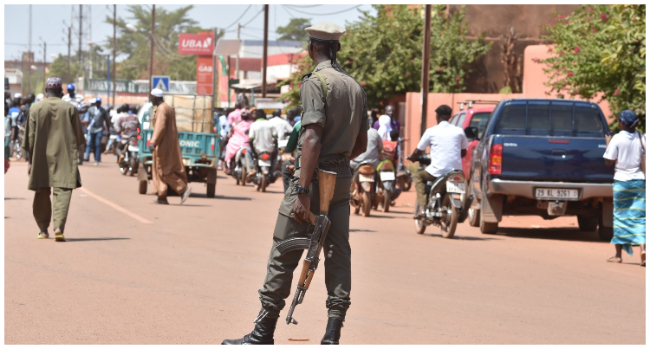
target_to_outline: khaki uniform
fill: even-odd
[[[318,168],[338,172],[335,191],[329,210],[331,222],[324,247],[324,265],[325,279],[328,295],[326,305],[329,310],[329,317],[344,319],[350,303],[351,275],[351,251],[349,243],[349,193],[351,182],[351,174],[348,157],[350,156],[359,132],[367,132],[368,126],[366,104],[366,96],[363,88],[336,63],[334,67],[328,60],[318,65],[314,71],[322,75],[327,82],[327,97],[324,104],[321,80],[314,74],[308,74],[303,78],[300,92],[303,109],[302,128],[299,139],[298,157],[300,158],[305,126],[316,124],[323,127]],[[259,290],[262,306],[270,313],[276,315],[285,305],[285,300],[292,291],[291,283],[294,270],[299,264],[303,251],[294,251],[281,256],[276,249],[277,244],[288,238],[307,236],[308,224],[299,224],[291,216],[294,204],[297,197],[296,188],[300,174],[300,161],[297,160],[295,174],[280,206],[273,237],[273,243],[268,262],[268,269],[263,288]],[[315,214],[319,213],[318,189],[317,176],[314,174],[310,188],[311,211]]]
[[[182,194],[187,188],[187,177],[182,159],[182,155],[179,143],[178,134],[174,109],[164,102],[155,109],[154,116],[152,123],[154,130],[152,137],[150,141],[155,144],[155,149],[153,153],[152,176],[155,188],[159,198],[165,198],[167,195],[167,185],[177,193]]]
[[[26,124],[25,137],[22,147],[31,157],[32,166],[29,180],[28,189],[36,192],[33,207],[33,213],[40,230],[47,233],[50,220],[54,213],[54,227],[63,230],[66,222],[72,189],[81,187],[80,175],[77,166],[78,150],[85,142],[77,110],[73,105],[55,97],[49,97],[31,107],[28,120]],[[54,188],[54,210],[52,210],[50,199],[50,188]]]

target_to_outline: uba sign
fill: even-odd
[[[212,33],[192,34],[183,33],[179,35],[179,54],[201,55],[212,56],[214,47],[214,37]]]

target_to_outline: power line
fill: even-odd
[[[306,12],[293,8],[291,8],[291,10],[304,14],[315,16],[332,15],[342,13],[361,7],[363,5],[358,5],[354,6],[345,10],[338,11],[329,13],[312,13]],[[281,5],[286,8],[287,5]]]
[[[233,22],[233,23],[226,27],[221,29],[227,29],[231,27],[237,23],[238,23],[241,18],[246,14],[251,7],[253,5],[249,5],[239,18]]]
[[[242,27],[244,27],[250,23],[254,20],[263,12],[264,12],[264,9],[263,9],[259,11],[251,20],[246,23],[247,24],[242,25]]]
[[[324,6],[322,5],[286,5],[286,6],[302,8],[311,8],[320,6]]]

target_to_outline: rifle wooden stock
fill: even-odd
[[[323,170],[319,170],[318,173],[319,190],[320,204],[320,211],[324,214],[328,214],[330,204],[333,197],[336,184],[336,172],[325,171]]]
[[[311,263],[307,261],[303,261],[303,265],[302,267],[301,274],[298,280],[298,285],[304,287],[307,278],[307,274],[309,270]]]

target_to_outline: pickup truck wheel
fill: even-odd
[[[143,195],[147,193],[147,184],[148,184],[146,180],[144,181],[139,181],[139,185],[138,192]]]
[[[603,241],[611,241],[611,240],[613,236],[613,227],[606,227],[603,225],[602,216],[599,217],[598,228],[598,235],[600,240]]]
[[[596,230],[598,226],[598,216],[578,215],[577,217],[579,229],[582,232],[592,232]]]
[[[207,194],[206,194],[208,198],[213,198],[215,197],[216,185],[217,184],[207,184]]]
[[[482,234],[496,234],[498,229],[498,223],[490,223],[486,222],[482,219],[480,222],[480,230]]]
[[[480,225],[480,211],[479,209],[469,208],[468,213],[469,225],[473,227],[479,227]]]

